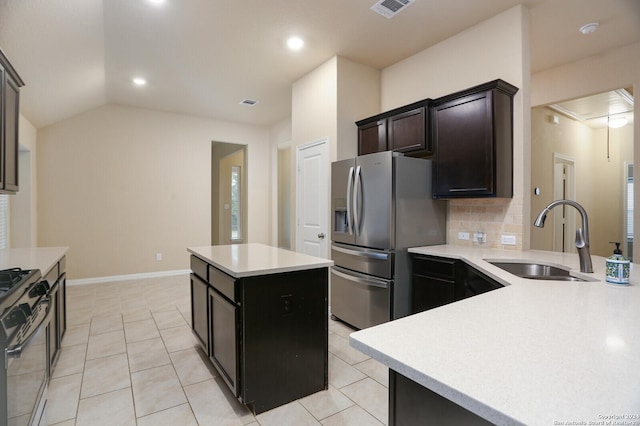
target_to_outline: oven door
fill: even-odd
[[[49,321],[50,313],[48,299],[43,297],[32,309],[31,321],[27,321],[5,349],[5,363],[7,382],[7,416],[8,424],[15,425],[39,424],[42,413],[38,413],[38,407],[44,407],[41,401],[45,392],[47,370],[46,327]]]

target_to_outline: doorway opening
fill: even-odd
[[[211,241],[212,245],[237,244],[246,242],[248,238],[247,231],[247,219],[248,215],[247,200],[247,176],[246,145],[218,142],[212,142],[212,163],[211,186],[212,190],[211,199],[212,206]]]

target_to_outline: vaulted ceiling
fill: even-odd
[[[382,69],[520,3],[529,7],[531,20],[531,72],[536,72],[637,42],[640,38],[640,0],[416,0],[390,20],[369,10],[376,0],[232,0],[167,0],[159,5],[146,0],[0,0],[0,45],[26,83],[22,91],[22,113],[37,127],[43,127],[106,103],[115,103],[258,125],[271,125],[291,115],[291,84],[333,56],[340,55],[359,63]],[[293,33],[305,39],[305,45],[300,52],[286,50],[284,40]],[[583,36],[577,28],[593,21],[601,23],[595,33]],[[140,74],[149,82],[143,87],[135,87],[130,80]],[[245,98],[259,100],[254,107],[239,104]]]

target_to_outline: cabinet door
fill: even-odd
[[[389,369],[389,426],[414,425],[463,425],[467,426],[484,425],[492,425],[492,424],[448,399],[394,371]]]
[[[59,328],[59,323],[57,313],[59,306],[59,287],[58,283],[55,283],[49,292],[49,308],[52,313],[49,324],[47,328],[48,331],[47,336],[47,353],[48,357],[47,362],[47,366],[48,376],[51,377],[60,349]]]
[[[419,150],[424,150],[427,148],[426,125],[426,110],[423,106],[388,118],[387,122],[388,138],[388,149],[390,150],[403,152]]]
[[[491,278],[469,266],[465,266],[465,272],[463,292],[458,298],[459,299],[467,298],[503,287],[504,286]]]
[[[412,313],[417,313],[456,301],[457,277],[458,262],[453,259],[447,259],[423,256],[412,256]]]
[[[191,273],[191,318],[193,332],[199,340],[206,353],[209,354],[209,337],[208,294],[208,285],[197,276]]]
[[[5,87],[5,119],[4,134],[5,140],[4,163],[4,190],[12,192],[18,191],[18,136],[19,114],[19,89],[17,84],[7,75],[7,83]]]
[[[455,282],[438,278],[414,274],[412,278],[412,313],[416,313],[444,305],[455,301]]]
[[[4,179],[5,171],[5,155],[4,148],[5,142],[4,119],[6,107],[4,99],[5,99],[7,73],[1,62],[0,62],[0,190],[4,190],[5,177]]]
[[[494,190],[494,178],[495,166],[493,162],[491,92],[489,91],[458,99],[436,106],[433,111],[434,140],[436,155],[436,161],[434,181],[434,196],[448,198],[491,195]]]
[[[59,325],[59,338],[61,342],[66,330],[66,273],[62,273],[58,280],[59,290],[58,305],[58,311],[57,313]]]
[[[386,119],[384,119],[362,125],[358,127],[358,155],[363,155],[376,152],[387,151]]]
[[[237,307],[214,289],[210,287],[209,295],[211,310],[210,330],[211,334],[210,340],[211,344],[211,359],[225,381],[229,386],[236,397],[238,396],[238,352],[237,348],[238,336],[238,316]]]

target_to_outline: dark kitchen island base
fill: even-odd
[[[217,267],[217,262],[193,254],[191,261],[192,329],[211,361],[236,397],[256,415],[314,393],[328,389],[328,268],[324,266],[298,270],[272,273],[264,269],[253,275],[245,271],[233,276]]]
[[[427,424],[442,425],[491,425],[491,423],[451,401],[428,389],[397,372],[389,369],[389,426],[410,426]]]
[[[327,268],[259,276],[243,279],[243,312],[241,370],[242,400],[256,414],[260,413],[328,388],[328,343]]]

